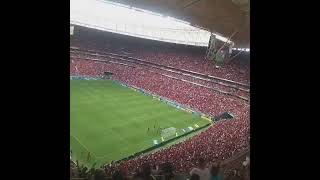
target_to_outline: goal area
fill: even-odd
[[[163,129],[161,132],[161,135],[163,138],[167,138],[173,136],[177,135],[176,134],[176,128],[172,127],[168,127],[170,128]]]

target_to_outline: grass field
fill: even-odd
[[[155,145],[154,140],[161,143],[161,136],[159,132],[159,128],[163,128],[174,127],[178,129],[178,136],[184,133],[183,129],[190,127],[196,128],[195,124],[201,127],[209,123],[208,121],[181,110],[175,108],[143,94],[121,86],[115,82],[104,80],[70,80],[70,117],[70,140],[72,152],[72,158],[87,165],[91,165],[95,162],[99,165],[123,158]]]

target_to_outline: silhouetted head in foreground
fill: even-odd
[[[199,168],[204,169],[206,166],[206,162],[203,158],[199,158],[198,162]]]
[[[192,174],[190,178],[190,180],[200,180],[200,176],[197,174]]]
[[[112,179],[115,180],[123,180],[124,178],[124,177],[121,171],[117,170],[119,171],[114,172],[112,176]]]

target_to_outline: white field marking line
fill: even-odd
[[[82,146],[89,152],[97,159],[99,159],[104,158],[110,156],[108,155],[102,156],[98,156],[93,153],[94,152],[89,151],[89,150],[86,146],[82,144],[80,140],[75,136],[70,133],[71,136],[77,140],[75,141],[79,141],[77,142]]]
[[[71,136],[77,140],[75,141],[79,141],[77,142],[82,146],[90,153],[96,158],[98,157],[93,153],[94,152],[89,151],[89,149],[83,144],[81,142],[78,138],[70,133]]]

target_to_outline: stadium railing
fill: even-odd
[[[214,78],[220,81],[222,80],[227,82],[230,83],[235,83],[239,85],[245,86],[247,88],[250,86],[242,83],[229,80],[212,76],[207,75],[187,70],[177,69],[173,67],[161,65],[135,58],[123,56],[128,59],[126,59],[120,58],[124,55],[119,55],[111,53],[106,53],[109,54],[117,56],[121,56],[119,58],[108,56],[109,58],[123,61],[127,61],[145,65],[144,63],[150,64],[152,65],[147,65],[153,68],[160,69],[166,71],[168,71],[174,73],[178,73],[179,75],[183,75],[192,77],[200,80],[212,82],[221,85],[231,88],[231,87],[248,93],[250,90],[248,89],[244,89],[235,85],[227,84],[221,82],[217,82],[214,80],[209,78]],[[177,78],[167,75],[159,73],[160,74],[167,77],[178,80],[182,81],[206,88],[228,95],[247,101],[249,101],[249,98],[240,95],[234,94],[231,92],[224,91],[216,88],[211,87],[190,81]],[[100,59],[82,58],[81,59],[100,61],[103,62],[107,62],[105,61]],[[130,65],[112,61],[109,60],[108,62],[113,63],[121,64],[123,65],[130,66]],[[86,51],[91,52],[91,50],[85,50],[75,49],[78,51]],[[91,55],[98,56],[105,56],[107,55],[103,55],[93,54]],[[71,57],[79,59],[78,57]],[[133,62],[135,61],[142,61],[140,62]],[[190,73],[194,75],[187,74]],[[198,77],[199,75],[203,77]],[[127,60],[129,59],[133,59],[131,60]]]
[[[105,52],[90,50],[85,50],[75,47],[70,47],[71,50],[79,51],[80,52],[82,51],[83,53],[87,52],[96,53],[91,55],[106,57],[111,57],[107,55],[111,55],[129,59],[134,60],[140,62],[146,63],[151,65],[155,65],[160,67],[164,67],[168,68],[172,70],[176,70],[180,72],[187,73],[207,78],[213,80],[217,80],[222,81],[226,83],[230,83],[235,85],[239,85],[244,87],[246,88],[250,88],[250,84],[247,84],[230,80],[228,79],[222,78],[215,76],[205,74],[184,69],[178,68],[171,66],[167,65],[163,65],[152,62],[147,61],[139,58],[131,57],[124,55],[117,54],[113,53]],[[223,85],[235,87],[234,86],[225,84]],[[241,89],[239,90],[245,90],[243,89],[239,88]],[[98,53],[100,54],[97,54]]]

